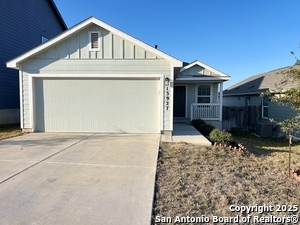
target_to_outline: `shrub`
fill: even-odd
[[[198,130],[201,134],[205,136],[209,136],[209,135],[212,131],[213,129],[214,131],[215,127],[209,124],[204,123],[204,124],[199,125]]]
[[[192,125],[197,129],[198,129],[200,125],[205,124],[205,121],[204,121],[200,119],[196,119],[192,120]]]
[[[232,141],[232,134],[228,132],[227,132],[224,130],[222,131],[216,128],[217,129],[212,130],[210,134],[209,133],[209,137],[212,141],[220,143],[230,143],[228,142]]]

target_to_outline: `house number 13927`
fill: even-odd
[[[165,109],[168,110],[169,110],[169,102],[170,98],[169,91],[169,87],[167,87],[169,86],[165,87]]]

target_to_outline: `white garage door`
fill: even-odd
[[[52,132],[103,132],[126,133],[160,133],[160,99],[159,94],[160,84],[159,79],[122,79],[118,78],[114,79],[69,79],[35,78],[35,127],[36,131]]]

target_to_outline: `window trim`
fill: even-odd
[[[265,108],[269,109],[269,97],[267,96],[263,96],[262,99],[262,104],[261,113],[261,117],[264,119],[269,119],[269,111],[268,109],[268,113],[267,117],[264,117],[264,110]],[[264,104],[264,98],[268,98],[268,105],[266,106],[264,106],[263,102]]]
[[[99,31],[89,31],[89,50],[92,51],[101,51],[101,32]],[[93,33],[97,33],[98,37],[98,47],[96,48],[92,48],[92,35]]]
[[[212,102],[212,85],[210,84],[198,84],[196,85],[195,96],[195,103],[200,104],[211,104]],[[208,103],[198,103],[198,98],[199,96],[202,97],[200,96],[204,97],[208,97],[208,95],[204,96],[205,95],[198,95],[198,90],[199,86],[209,86],[210,88],[210,96],[209,94],[210,102]]]

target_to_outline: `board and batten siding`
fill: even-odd
[[[77,32],[71,37],[61,41],[60,42],[39,54],[34,56],[33,58],[42,59],[153,59],[160,58],[152,53],[117,35],[107,30],[96,25],[92,25]],[[90,42],[89,31],[100,31],[100,51],[93,50],[91,51],[89,47]]]
[[[127,74],[145,74],[145,78],[149,74],[160,74],[168,77],[172,79],[173,68],[170,63],[170,62],[164,59],[146,59],[142,60],[138,59],[91,59],[87,60],[83,59],[62,59],[58,60],[52,59],[42,59],[33,59],[28,61],[22,65],[23,76],[23,118],[24,128],[30,128],[30,108],[32,107],[30,104],[29,98],[30,91],[26,91],[32,88],[29,84],[29,75],[36,74],[43,75],[41,74],[50,75],[66,75],[70,74],[81,75],[87,74],[104,75],[108,74],[124,75],[125,78]],[[165,130],[172,130],[171,108],[167,111],[164,107],[163,128]],[[164,93],[162,89],[160,93]]]
[[[33,89],[30,85],[30,75],[71,75],[82,75],[84,78],[84,74],[107,75],[124,75],[126,78],[126,74],[148,75],[159,75],[168,77],[173,81],[173,67],[171,62],[153,53],[130,41],[94,24],[81,29],[70,36],[52,45],[41,52],[31,56],[31,58],[21,64],[22,68],[23,93],[23,112],[21,112],[24,118],[23,123],[24,128],[30,128],[31,121],[30,120],[31,116],[30,93],[29,89]],[[172,130],[172,113],[173,107],[171,106],[168,110],[164,106],[163,125],[163,130]],[[90,31],[100,31],[100,50],[90,50]],[[170,102],[173,102],[173,91],[171,90]],[[165,94],[163,89],[160,94]]]

